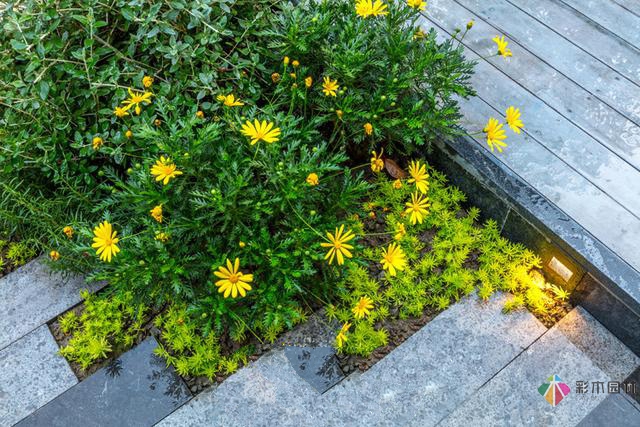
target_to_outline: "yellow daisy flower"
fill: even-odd
[[[519,109],[511,106],[506,110],[506,121],[509,126],[516,134],[520,134],[522,129],[524,125],[520,118],[521,114]]]
[[[313,78],[310,76],[309,76],[305,78],[305,85],[308,89],[309,88],[312,86],[313,82]]]
[[[275,72],[273,74],[272,72],[271,78],[273,83],[278,83],[281,79],[281,75],[279,73]]]
[[[133,132],[131,130],[127,130],[125,133],[125,137],[129,139],[131,139],[133,136]]]
[[[381,261],[380,261],[382,265],[384,270],[388,270],[391,276],[396,276],[396,270],[403,271],[406,265],[406,260],[405,255],[402,249],[395,243],[390,243],[387,249],[383,248],[383,257]]]
[[[253,125],[248,119],[242,127],[242,134],[251,138],[250,144],[254,145],[261,140],[270,143],[277,142],[281,133],[280,128],[274,128],[274,123],[265,121],[260,122],[255,118]]]
[[[117,232],[112,229],[112,225],[106,220],[94,228],[94,235],[92,247],[96,250],[96,254],[99,255],[102,261],[111,262],[113,256],[115,256],[120,250],[117,245],[119,238],[117,238]]]
[[[143,85],[146,89],[147,88],[151,87],[154,81],[154,78],[150,76],[144,76],[142,80]]]
[[[323,76],[323,91],[326,97],[327,96],[331,96],[336,97],[337,95],[337,91],[339,87],[337,80],[333,80],[332,81],[330,77],[325,76],[324,78]]]
[[[116,106],[114,110],[114,115],[119,118],[129,115],[129,114],[126,108]]]
[[[300,63],[298,60],[294,60],[293,62],[292,60],[292,66],[295,68],[299,67]]]
[[[500,37],[496,36],[491,40],[496,43],[498,52],[499,55],[505,57],[505,58],[513,56],[511,50],[507,47],[509,43],[505,40],[504,36]]]
[[[74,233],[74,229],[70,226],[66,226],[63,228],[63,232],[69,239],[73,238]]]
[[[150,214],[158,223],[162,223],[163,221],[163,211],[162,204],[158,205],[156,205],[151,211],[150,209]]]
[[[219,288],[218,292],[223,294],[224,298],[230,297],[235,298],[239,295],[242,297],[246,297],[246,291],[249,291],[253,288],[248,284],[253,281],[253,274],[245,274],[239,271],[240,265],[240,261],[237,257],[233,265],[228,258],[226,262],[226,267],[221,266],[213,274],[222,280],[216,281],[215,285]]]
[[[245,104],[238,98],[237,100],[233,94],[228,94],[230,95],[218,95],[217,98],[218,101],[223,102],[224,105],[228,107],[242,106]]]
[[[130,88],[128,89],[129,97],[121,103],[125,105],[124,109],[127,110],[132,109],[130,108],[135,107],[135,112],[138,116],[141,112],[141,104],[148,104],[152,103],[150,99],[153,94],[150,92],[144,91],[146,92],[135,91]]]
[[[372,156],[370,160],[371,164],[371,168],[373,172],[377,173],[381,172],[384,167],[384,161],[382,158],[383,151],[382,149],[379,155],[375,152],[377,151],[372,151]]]
[[[400,179],[396,179],[393,183],[393,188],[396,189],[401,189],[403,185],[401,180]]]
[[[283,61],[284,65],[288,65],[290,61],[290,58],[287,56],[286,55],[283,59]]]
[[[407,5],[410,7],[422,10],[423,11],[425,10],[427,5],[426,1],[422,0],[407,0]]]
[[[315,173],[311,173],[307,176],[306,181],[307,183],[312,186],[315,186],[319,184],[319,178],[317,174]]]
[[[409,173],[411,177],[408,181],[410,183],[414,183],[419,191],[424,194],[428,191],[429,183],[428,184],[429,175],[426,171],[426,165],[422,164],[422,166],[419,161],[411,161],[409,167]]]
[[[412,199],[411,202],[406,202],[407,209],[405,211],[406,214],[410,214],[410,218],[411,224],[415,225],[417,222],[422,224],[424,218],[428,213],[427,209],[430,205],[428,197],[424,197],[417,192],[413,192],[411,196]]]
[[[365,134],[365,135],[369,136],[372,135],[373,131],[373,127],[371,123],[365,123],[363,126]]]
[[[493,153],[495,147],[499,152],[503,152],[502,148],[508,145],[502,141],[507,138],[507,137],[503,128],[503,124],[494,118],[490,118],[487,123],[483,130],[486,134],[488,145]]]
[[[58,251],[54,250],[51,250],[49,254],[51,260],[54,261],[58,261],[60,258],[60,254]]]
[[[368,315],[373,308],[373,301],[369,297],[365,296],[360,298],[360,299],[356,305],[352,310],[356,319],[361,319]]]
[[[196,113],[196,117],[199,119],[203,119],[204,117],[204,112],[202,110],[198,110]]]
[[[167,185],[171,179],[183,174],[181,171],[177,170],[176,165],[172,163],[170,158],[162,156],[152,167],[151,170],[151,174],[156,177],[156,181],[163,181],[163,185]]]
[[[355,7],[356,14],[364,18],[371,16],[376,17],[380,15],[384,15],[388,14],[387,7],[388,6],[379,0],[358,0]]]
[[[338,265],[344,264],[344,257],[352,258],[351,250],[353,249],[353,245],[346,243],[355,238],[355,234],[350,230],[343,234],[344,230],[344,225],[341,225],[339,229],[335,228],[335,234],[327,233],[328,240],[332,243],[321,243],[321,247],[327,247],[331,248],[324,258],[327,259],[330,266],[336,257]]]
[[[94,150],[99,150],[102,146],[104,144],[104,140],[101,137],[97,136],[92,139],[92,146]]]
[[[348,339],[347,335],[346,335],[351,326],[351,324],[349,323],[345,323],[340,330],[337,336],[336,335],[336,340],[337,348],[341,348]]]

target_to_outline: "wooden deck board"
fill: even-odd
[[[640,173],[640,87],[594,56],[573,43],[565,37],[505,0],[432,0],[427,11],[429,18],[422,24],[436,27],[441,37],[449,37],[453,28],[462,28],[469,19],[475,19],[476,24],[464,41],[467,57],[479,60],[473,82],[479,97],[460,101],[466,127],[471,133],[483,128],[489,116],[503,117],[505,108],[512,104],[521,108],[526,128],[520,136],[509,131],[508,148],[503,154],[494,153],[502,164],[550,200],[635,269],[640,271]],[[487,58],[496,49],[490,39],[497,34],[507,34],[514,57],[508,60],[500,57]],[[581,37],[587,37],[589,24],[600,38],[607,33],[580,14],[574,14],[584,20]],[[640,51],[627,47],[624,51],[634,56],[629,60],[640,64]],[[485,150],[489,151],[483,136],[475,134],[474,138]],[[611,49],[622,45],[612,33]],[[558,0],[546,0],[551,6]],[[612,50],[609,57],[619,53]],[[549,13],[559,9],[548,8]]]
[[[633,46],[618,37],[612,37],[610,32],[586,18],[573,8],[558,0],[523,0],[519,1],[509,0],[509,2],[531,15],[578,46],[637,84],[640,84],[640,56],[638,48]]]
[[[618,4],[608,0],[561,0],[565,3],[618,36],[636,47],[640,47],[640,17],[630,13]]]
[[[511,4],[504,0],[455,0],[460,4],[473,13],[479,16],[506,35],[510,39],[519,43],[536,56],[580,85],[588,90],[600,99],[620,112],[636,124],[640,125],[640,88],[613,70],[602,62],[594,58],[561,36],[551,31],[544,25]]]
[[[635,168],[640,170],[640,128],[611,107],[599,100],[592,94],[532,54],[515,42],[511,42],[511,48],[516,54],[507,61],[500,57],[489,58],[488,61],[564,116],[569,118],[575,124]],[[468,33],[463,41],[465,45],[479,55],[487,56],[496,47],[490,39],[498,33],[496,29],[452,0],[432,0],[429,4],[429,18],[450,33],[457,27],[461,27],[470,19],[475,19],[475,24],[472,31]]]

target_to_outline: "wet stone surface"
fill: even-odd
[[[323,393],[345,378],[335,355],[335,350],[330,347],[286,347],[285,354],[291,365],[299,376],[306,381],[316,390],[320,393]]]
[[[158,346],[154,338],[150,337],[139,345],[38,410],[20,422],[17,426],[79,427],[134,426],[151,426],[164,418],[191,398],[191,394],[182,380],[171,368],[167,368],[164,360],[153,354],[153,350]]]

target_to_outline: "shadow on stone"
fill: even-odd
[[[290,347],[285,347],[285,354],[296,373],[316,390],[322,394],[345,378],[343,373],[339,366],[338,361],[335,355],[335,350],[331,347]]]

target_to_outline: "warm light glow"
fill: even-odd
[[[570,280],[574,273],[566,266],[555,257],[552,258],[547,265],[557,274],[567,282]]]

